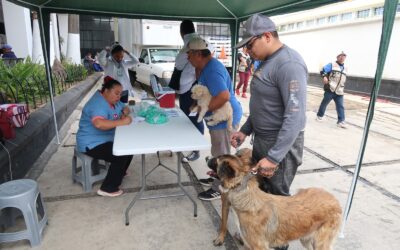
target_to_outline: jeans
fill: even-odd
[[[290,186],[294,178],[298,168],[302,163],[304,143],[304,132],[300,132],[289,151],[278,165],[278,168],[274,175],[270,178],[263,177],[260,181],[260,189],[265,192],[270,193],[275,195],[290,196]],[[266,156],[269,150],[276,142],[279,131],[271,131],[271,133],[267,135],[255,135],[254,139],[253,150],[253,159],[258,161]]]
[[[230,154],[231,152],[230,138],[231,134],[227,129],[219,129],[215,130],[210,130],[211,145],[211,153],[212,157],[217,157],[226,154]],[[220,192],[219,187],[221,185],[221,181],[219,179],[215,179],[212,184],[211,190],[212,188],[212,190]],[[233,131],[237,131],[238,125],[234,126],[233,127]]]
[[[250,70],[246,72],[239,72],[239,79],[240,79],[236,89],[239,91],[243,84],[243,89],[242,93],[246,93],[248,85],[248,82],[251,72]]]
[[[124,177],[133,157],[132,155],[120,156],[116,156],[112,154],[113,142],[106,142],[86,151],[85,154],[97,159],[101,159],[111,163],[109,167],[108,172],[100,188],[102,191],[109,192],[115,192],[119,190],[119,186],[121,185],[123,177]]]
[[[202,119],[202,121],[198,123],[197,121],[198,117],[198,115],[194,116],[189,116],[190,112],[190,108],[194,101],[191,97],[191,92],[190,90],[183,94],[180,94],[179,97],[179,106],[181,109],[191,121],[194,125],[200,132],[202,134],[204,134],[204,124]]]
[[[325,91],[323,99],[321,102],[317,115],[317,116],[322,117],[324,116],[326,109],[327,106],[330,102],[333,99],[335,103],[338,117],[338,123],[345,121],[345,115],[344,106],[343,95],[337,95],[336,93],[329,91]]]

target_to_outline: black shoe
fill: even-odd
[[[211,187],[214,180],[214,178],[208,177],[210,178],[199,179],[200,184],[203,184],[201,185],[206,186]]]
[[[221,195],[218,191],[215,191],[211,188],[206,191],[199,193],[198,198],[201,200],[208,201],[217,200],[215,199],[220,199]]]
[[[182,162],[187,163],[191,161],[193,161],[197,160],[200,156],[200,152],[198,151],[194,151],[187,156],[182,158]]]

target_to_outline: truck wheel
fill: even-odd
[[[137,80],[136,71],[133,71],[129,70],[129,74],[132,87],[134,87],[135,84]]]

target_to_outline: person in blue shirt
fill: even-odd
[[[2,49],[2,58],[15,59],[17,59],[17,57],[13,51],[12,50],[12,46],[8,44],[4,44],[6,45],[3,45],[1,49]]]
[[[229,74],[223,64],[216,59],[212,57],[211,53],[209,49],[209,45],[205,40],[200,37],[194,37],[189,42],[187,46],[188,60],[195,68],[199,74],[198,83],[207,87],[211,94],[212,98],[208,107],[208,111],[211,112],[220,108],[227,102],[229,101],[233,110],[233,130],[237,129],[242,115],[242,109],[240,104],[236,98],[233,91],[233,85]],[[208,126],[211,139],[211,153],[213,157],[216,157],[225,154],[230,154],[230,132],[227,128],[227,122],[225,121],[213,126]],[[199,199],[204,200],[212,200],[220,198],[219,188],[220,182],[217,178],[212,183],[212,188],[199,194]],[[208,179],[203,179],[199,181],[204,185],[211,186]]]
[[[337,55],[337,60],[324,66],[320,73],[323,78],[324,88],[324,96],[317,113],[317,121],[322,121],[327,107],[331,100],[333,99],[335,103],[338,117],[337,126],[341,128],[347,128],[345,121],[344,96],[344,91],[347,74],[347,68],[344,63],[347,55],[343,51]]]
[[[100,188],[97,192],[98,195],[103,196],[113,197],[121,195],[123,192],[119,187],[132,159],[132,155],[124,156],[116,156],[112,154],[114,135],[116,127],[130,124],[133,120],[129,115],[129,107],[124,105],[120,100],[122,89],[122,84],[107,75],[104,80],[101,90],[96,92],[86,104],[83,109],[79,125],[79,129],[77,135],[77,148],[79,152],[82,152],[96,159],[101,159],[111,163],[108,172]]]

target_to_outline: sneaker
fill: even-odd
[[[242,96],[242,98],[247,98],[247,97],[246,93],[243,93]]]
[[[209,178],[199,179],[199,181],[201,185],[211,187],[214,180],[214,178],[210,177]]]
[[[341,128],[347,128],[347,126],[345,122],[343,121],[338,123],[337,122],[337,126]]]
[[[187,163],[191,161],[193,161],[197,160],[200,156],[200,152],[198,151],[194,151],[188,155],[187,156],[182,158],[182,162]]]
[[[318,121],[323,121],[323,117],[317,116],[316,119]]]
[[[108,197],[115,197],[119,196],[123,194],[123,190],[121,190],[121,189],[115,192],[107,192],[100,189],[98,189],[97,193],[99,196]]]
[[[220,199],[221,195],[218,191],[215,191],[211,188],[206,191],[199,193],[198,198],[201,200],[208,201],[217,200],[215,199]]]
[[[238,89],[236,89],[236,95],[240,95],[240,90]]]

